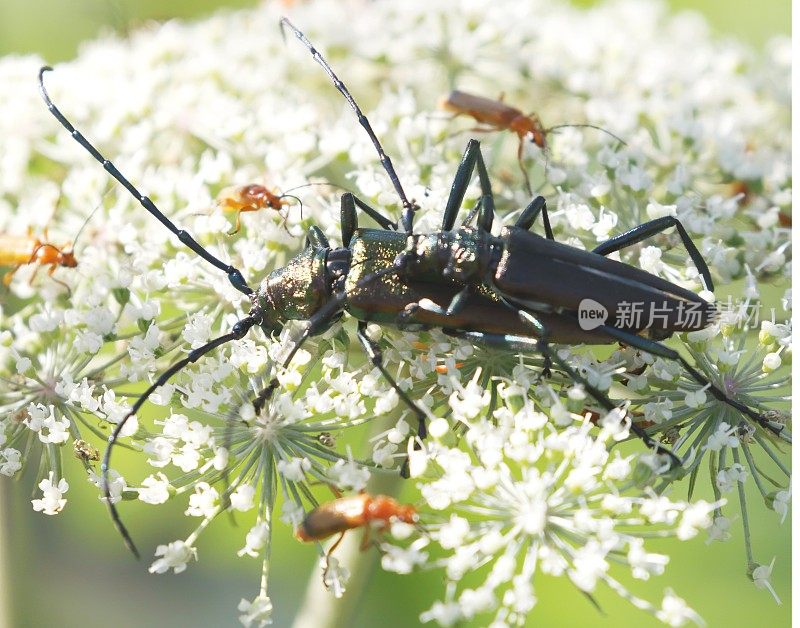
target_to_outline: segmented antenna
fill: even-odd
[[[228,342],[243,338],[249,329],[260,322],[263,313],[257,308],[253,308],[249,314],[235,324],[231,332],[227,333],[188,353],[186,357],[175,363],[159,376],[155,382],[139,397],[130,410],[117,424],[108,439],[108,443],[101,466],[102,483],[101,487],[107,503],[110,515],[115,526],[129,549],[138,560],[140,555],[130,534],[122,521],[115,504],[112,501],[110,490],[109,473],[112,451],[124,427],[129,419],[137,413],[144,403],[156,389],[167,383],[173,376],[188,365],[195,362],[207,353]]]
[[[313,57],[322,67],[328,75],[336,88],[344,97],[356,114],[360,125],[364,128],[371,140],[379,156],[380,160],[392,183],[400,199],[404,209],[403,214],[403,227],[409,234],[412,230],[413,218],[416,206],[408,200],[391,161],[374,132],[367,118],[363,113],[345,85],[338,77],[321,54],[298,28],[294,26],[288,18],[284,17],[280,21],[281,30],[285,37],[284,28],[289,28],[297,38],[306,47]]]
[[[623,146],[628,146],[627,142],[612,132],[602,127],[596,125],[585,123],[571,123],[567,124],[561,124],[549,127],[550,128],[545,129],[545,133],[547,133],[564,128],[591,128],[603,132],[614,139]]]
[[[217,268],[227,273],[229,281],[237,290],[249,296],[253,291],[247,284],[241,272],[231,265],[225,263],[210,253],[191,236],[187,231],[180,229],[162,213],[152,201],[144,195],[107,159],[76,129],[54,104],[46,91],[43,80],[44,73],[53,70],[48,66],[43,66],[39,71],[39,86],[40,92],[50,112],[81,146],[113,177],[128,190],[148,212],[161,222],[164,226],[177,236],[180,241],[198,255]]]

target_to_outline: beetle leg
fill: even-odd
[[[382,228],[396,231],[398,227],[397,223],[389,219],[355,195],[352,195],[356,206],[363,211],[382,227]]]
[[[241,208],[237,210],[235,227],[233,230],[229,231],[227,235],[231,236],[235,235],[240,231],[241,227],[241,213],[246,210]]]
[[[461,206],[474,171],[477,167],[482,195],[481,199],[479,228],[489,231],[494,217],[494,201],[489,177],[480,148],[480,143],[476,140],[470,139],[455,175],[444,213],[441,231],[452,231],[456,217]]]
[[[680,363],[697,383],[703,387],[707,386],[712,395],[718,400],[728,405],[747,416],[764,428],[791,443],[791,436],[784,433],[785,425],[777,426],[766,417],[729,396],[695,369],[680,353],[658,341],[651,340],[611,326],[603,325],[597,329],[631,346],[649,353]]]
[[[582,385],[587,392],[601,405],[608,411],[615,409],[616,405],[603,393],[594,387],[555,352],[551,350],[549,344],[545,341],[519,336],[478,332],[467,332],[444,329],[444,334],[465,339],[475,343],[518,351],[537,352],[550,359],[555,363],[574,381]],[[682,462],[674,453],[655,440],[634,422],[630,421],[630,430],[645,443],[647,447],[654,449],[657,453],[669,456],[673,468],[682,466]],[[534,316],[523,310],[517,309],[521,319],[532,326],[541,329],[546,334],[545,328]]]
[[[488,133],[497,132],[498,128],[494,126],[478,126],[459,130],[447,134],[445,138],[452,138],[465,133]],[[449,120],[453,120],[461,114],[455,114],[447,118]]]
[[[35,279],[38,273],[42,266],[37,264],[34,268],[34,270],[29,280],[29,286],[32,286]],[[50,267],[54,271],[56,267],[55,264]],[[48,272],[48,274],[52,276],[52,272]]]
[[[353,194],[347,192],[342,195],[340,201],[341,242],[343,247],[348,247],[354,233],[358,228],[356,208]]]
[[[348,246],[353,235],[358,226],[356,207],[358,207],[385,229],[392,230],[397,230],[397,224],[388,219],[379,212],[351,193],[346,191],[341,198],[341,224],[342,246]]]
[[[430,299],[421,299],[420,301],[408,304],[398,316],[398,321],[404,323],[414,316],[417,311],[422,310],[442,316],[451,316],[459,313],[465,306],[469,297],[473,294],[473,285],[467,285],[461,290],[455,294],[446,308],[441,307]]]
[[[366,333],[367,322],[359,321],[357,333],[358,337],[365,352],[372,364],[376,367],[406,405],[416,416],[419,422],[418,431],[418,436],[422,439],[426,438],[427,434],[426,422],[427,416],[425,412],[416,404],[398,384],[383,364],[383,358],[382,351],[378,344],[369,338]]]
[[[229,280],[234,287],[241,292],[248,295],[254,292],[247,284],[241,272],[233,266],[222,261],[213,255],[195,240],[187,231],[180,229],[160,211],[150,198],[144,195],[107,159],[78,131],[52,102],[44,86],[43,77],[45,72],[52,69],[44,65],[39,72],[39,86],[41,94],[50,112],[83,148],[115,179],[132,195],[136,198],[144,209],[157,219],[183,243],[195,253],[217,268],[227,273]]]
[[[9,287],[12,281],[15,274],[21,267],[21,265],[15,265],[12,269],[4,274],[3,279],[3,284],[5,287]]]
[[[57,264],[53,262],[50,266],[48,270],[48,275],[54,282],[59,284],[65,288],[69,297],[71,297],[71,289],[68,284],[54,277],[54,273],[57,268]],[[39,267],[34,271],[34,275],[32,276],[30,281],[32,282]]]
[[[595,248],[592,252],[605,256],[611,253],[638,243],[671,227],[676,227],[678,233],[695,266],[702,276],[705,287],[708,291],[713,291],[714,287],[709,267],[679,220],[673,216],[664,216],[637,226],[626,232],[611,238]]]
[[[533,192],[528,173],[524,163],[524,157],[523,153],[524,149],[525,137],[520,135],[517,153],[517,158],[520,169],[523,175],[526,190],[529,195],[532,195]]]
[[[370,547],[371,543],[371,526],[368,522],[364,527],[364,531],[361,542],[360,547],[360,551],[366,551]]]
[[[344,538],[346,532],[342,532],[337,539],[325,553],[325,566],[323,570],[323,583],[327,588],[327,577],[330,567],[329,562],[332,554],[335,550],[340,544]]]
[[[554,236],[552,230],[547,209],[545,197],[537,196],[531,202],[522,212],[515,223],[515,226],[529,231],[540,214],[541,213],[547,239],[554,240]]]
[[[327,328],[330,324],[341,312],[348,295],[343,291],[337,291],[330,300],[326,303],[308,320],[304,322],[299,336],[293,341],[293,345],[282,365],[283,369],[287,369],[295,355],[308,338]],[[270,380],[268,385],[259,392],[253,402],[256,413],[260,412],[264,405],[271,399],[272,395],[279,385],[277,375]]]
[[[479,198],[477,202],[469,212],[461,224],[461,228],[469,227],[472,222],[475,218],[481,211],[483,203],[482,204],[483,199]]]

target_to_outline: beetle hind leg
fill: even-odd
[[[551,349],[548,340],[550,334],[548,329],[535,314],[520,306],[495,289],[495,294],[505,306],[516,312],[522,322],[532,329],[535,338],[477,332],[444,331],[450,335],[460,337],[476,342],[519,351],[529,351],[541,354],[549,364],[555,364],[575,382],[582,385],[587,392],[607,411],[612,411],[617,407],[604,393],[592,385],[570,365]],[[631,419],[629,429],[650,448],[660,454],[669,456],[671,468],[682,467],[682,460],[668,448],[657,441]]]
[[[645,338],[632,333],[609,326],[603,325],[598,329],[626,344],[660,357],[678,362],[700,386],[708,387],[709,392],[719,401],[733,408],[746,416],[768,431],[791,443],[791,435],[785,432],[785,425],[777,426],[774,422],[741,402],[731,397],[703,375],[677,351],[659,342]]]
[[[680,221],[673,216],[664,216],[637,226],[624,233],[611,238],[595,248],[592,252],[605,256],[609,254],[639,243],[672,227],[676,227],[678,233],[693,263],[702,277],[706,290],[714,291],[714,286],[709,269],[707,264]]]
[[[547,239],[554,240],[554,235],[551,226],[545,198],[542,196],[537,196],[531,202],[522,212],[515,223],[515,226],[529,231],[540,214],[541,214]]]
[[[330,560],[334,551],[336,550],[343,540],[346,532],[341,532],[337,539],[325,553],[325,565],[323,571],[323,584],[328,588],[328,574],[330,570]]]

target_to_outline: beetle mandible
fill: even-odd
[[[346,313],[358,320],[357,336],[366,355],[418,420],[418,439],[426,437],[426,413],[406,393],[384,366],[380,346],[365,333],[368,322],[441,329],[453,337],[519,352],[537,352],[585,388],[607,412],[617,406],[550,348],[552,343],[606,344],[620,342],[678,363],[716,398],[779,435],[783,429],[708,381],[680,353],[660,342],[674,333],[703,329],[711,323],[717,310],[693,292],[632,266],[605,257],[674,226],[709,291],[714,289],[708,266],[680,222],[672,215],[656,219],[609,239],[589,252],[554,241],[544,197],[537,196],[524,208],[514,225],[503,228],[499,236],[491,235],[495,202],[479,142],[470,139],[455,175],[439,232],[416,233],[412,226],[417,206],[408,199],[388,155],[352,95],[315,47],[287,18],[281,18],[281,28],[291,31],[321,66],[348,103],[373,144],[402,205],[400,225],[349,192],[341,196],[341,247],[334,249],[318,226],[309,228],[305,249],[281,268],[273,270],[254,291],[238,269],[212,255],[186,231],[177,227],[77,130],[51,101],[42,81],[48,66],[39,71],[40,91],[51,113],[103,167],[188,248],[226,274],[232,285],[251,300],[251,310],[226,333],[193,350],[165,370],[137,400],[109,437],[102,465],[103,487],[113,522],[134,554],[139,554],[110,497],[108,477],[112,450],[126,421],[138,411],[150,395],[184,367],[229,341],[243,338],[256,325],[270,337],[289,320],[301,321],[300,331],[283,364],[287,366],[307,338],[323,332]],[[632,322],[628,325],[599,324],[588,330],[579,325],[580,302],[589,299],[613,314],[627,301],[669,307],[662,329]],[[475,171],[480,185],[476,225],[455,227],[456,218]],[[674,466],[682,462],[633,421],[630,429],[651,448],[670,457]],[[268,402],[279,385],[276,376],[253,399],[257,408]],[[358,208],[377,222],[381,229],[358,228]],[[529,231],[540,214],[544,223],[545,238]],[[683,321],[678,313],[689,307],[701,315]]]

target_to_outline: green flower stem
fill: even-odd
[[[11,585],[8,575],[9,545],[7,541],[7,533],[8,505],[10,498],[6,484],[0,482],[0,626],[11,626],[11,612],[9,596],[9,592]]]
[[[737,481],[737,486],[741,511],[745,545],[748,569],[754,562],[751,543],[751,538],[744,486],[743,482]],[[732,450],[735,463],[740,464],[740,459],[737,448]]]

